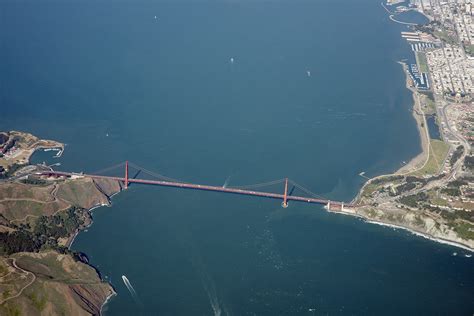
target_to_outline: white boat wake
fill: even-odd
[[[207,294],[210,301],[210,304],[214,313],[214,316],[220,316],[222,313],[221,307],[220,306],[219,301],[215,292],[215,289],[209,287],[209,285],[205,284],[203,284]]]
[[[231,176],[231,174],[225,181],[223,185],[223,188],[226,188],[228,186]]]
[[[129,291],[132,297],[135,301],[137,304],[141,305],[141,303],[138,298],[138,296],[135,290],[131,284],[128,278],[124,275],[122,275],[122,279],[125,285]]]
[[[209,273],[207,268],[199,252],[199,250],[191,240],[188,244],[188,248],[190,253],[191,258],[191,262],[195,269],[201,280],[202,285],[208,297],[214,316],[231,315],[225,303],[221,297],[219,297],[215,282],[212,277]]]

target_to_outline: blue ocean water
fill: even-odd
[[[399,33],[407,28],[389,21],[378,0],[265,1],[44,1],[1,1],[0,38],[1,128],[25,130],[67,143],[60,169],[92,172],[128,159],[151,170],[188,181],[215,185],[256,183],[288,176],[313,191],[333,199],[351,201],[364,181],[358,174],[363,171],[370,176],[394,170],[420,151],[419,138],[410,110],[412,101],[401,66],[395,62],[412,54]],[[307,315],[312,307],[320,314],[469,314],[473,313],[473,262],[462,250],[435,243],[404,232],[367,224],[350,217],[326,213],[319,207],[294,203],[282,210],[278,201],[135,185],[113,198],[113,207],[94,210],[94,225],[77,237],[72,249],[84,251],[119,293],[106,307],[106,315],[206,315],[210,314],[259,315]],[[125,274],[138,295],[136,301],[121,280]]]

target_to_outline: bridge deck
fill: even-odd
[[[138,179],[128,178],[128,183],[133,183],[153,185],[198,190],[220,192],[262,197],[281,200],[284,201],[284,195],[282,194],[233,188],[186,183],[166,181],[154,180]],[[330,202],[331,207],[352,207],[353,205],[340,202],[308,197],[294,196],[290,195],[286,197],[289,200],[318,204],[326,205]],[[42,174],[45,175],[64,176],[68,177],[73,176],[78,176],[78,175],[95,179],[107,179],[125,182],[125,178],[119,177],[84,174],[78,174],[66,172],[50,171]]]

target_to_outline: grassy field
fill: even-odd
[[[72,181],[66,181],[58,184],[59,188],[57,194],[58,198],[56,201],[52,194],[54,186],[52,185],[43,186],[29,185],[18,183],[7,183],[0,185],[0,214],[10,221],[15,221],[15,224],[26,223],[32,218],[36,218],[43,215],[49,216],[55,213],[56,211],[65,209],[72,205],[76,205],[86,208],[90,208],[98,204],[107,204],[109,199],[101,193],[90,179],[85,178]],[[110,194],[120,190],[119,185],[114,181],[112,184],[102,180],[102,184]]]
[[[461,238],[468,240],[470,239],[474,239],[474,225],[470,224],[471,223],[461,222],[463,223],[458,223],[454,228],[454,229],[458,234]]]
[[[432,198],[430,197],[429,201],[433,204],[439,206],[448,206],[448,202],[445,200],[439,197],[435,196]]]
[[[4,199],[30,199],[39,200],[43,202],[49,202],[54,200],[50,193],[53,189],[53,185],[45,186],[36,186],[28,185],[20,183],[5,183],[0,186],[0,201]]]
[[[68,207],[67,203],[60,201],[55,202],[41,203],[36,201],[28,200],[15,200],[13,201],[4,201],[0,202],[0,213],[7,219],[11,221],[18,221],[15,223],[21,222],[25,222],[28,216],[38,217],[43,215],[48,216],[52,215],[57,211]]]
[[[431,139],[430,142],[430,154],[429,159],[425,166],[420,170],[412,173],[412,175],[419,176],[432,175],[437,173],[440,169],[448,153],[449,149],[449,145],[441,140]]]
[[[428,66],[427,61],[426,55],[422,52],[416,52],[416,58],[420,73],[421,72],[425,72],[426,74],[429,70]]]
[[[107,198],[99,191],[93,183],[91,179],[85,178],[83,179],[79,179],[72,181],[67,181],[60,184],[58,189],[57,196],[62,199],[68,201],[73,205],[79,206],[85,208],[90,208],[96,205],[101,204],[107,204],[108,202]]]
[[[362,196],[364,197],[368,197],[379,188],[379,185],[371,184],[371,183],[366,186],[365,187]]]
[[[18,294],[20,290],[29,284],[33,280],[33,276],[20,270],[16,269],[12,266],[12,259],[2,258],[1,259],[0,263],[2,272],[1,273],[2,277],[0,279],[0,301],[2,301]]]
[[[363,191],[361,195],[361,197],[365,198],[369,197],[372,193],[380,189],[388,183],[392,184],[393,185],[401,184],[402,183],[402,179],[394,179],[394,177],[390,175],[378,179],[375,183],[373,182],[370,183],[365,186]]]
[[[74,261],[69,255],[62,255],[52,251],[36,254],[26,254],[14,255],[17,259],[17,264],[25,270],[30,271],[36,275],[44,277],[51,281],[61,281],[64,283],[82,283],[80,284],[88,283],[93,284],[97,283],[97,275],[94,269],[84,264]]]
[[[452,36],[451,36],[445,31],[441,31],[437,30],[435,31],[434,32],[434,36],[450,44],[454,45],[457,43],[457,39]]]
[[[26,274],[19,270],[13,269],[10,264],[8,269],[16,272],[10,274],[8,278],[3,278],[0,282],[0,300],[10,299],[0,305],[0,315],[78,315],[92,314],[97,314],[101,303],[107,295],[111,294],[111,288],[100,280],[95,270],[91,267],[80,262],[74,261],[70,255],[63,255],[53,251],[39,253],[21,253],[13,255],[19,267],[30,272]],[[24,290],[20,296],[15,297],[22,288]],[[33,273],[36,277],[32,284]]]
[[[466,45],[465,48],[466,53],[470,55],[470,56],[474,56],[474,45]]]

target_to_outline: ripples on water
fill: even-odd
[[[377,0],[273,1],[185,1],[78,1],[58,2],[25,0],[2,2],[0,29],[2,72],[2,110],[0,126],[6,129],[28,130],[44,138],[57,139],[69,144],[60,160],[63,170],[94,171],[128,160],[175,178],[216,185],[261,182],[288,176],[313,191],[336,199],[351,200],[364,180],[359,174],[363,170],[368,176],[390,171],[419,153],[418,133],[409,109],[412,102],[401,67],[395,62],[413,53],[399,34],[407,28],[391,22]],[[84,251],[117,288],[118,294],[107,306],[108,315],[152,314],[173,315],[308,315],[312,308],[323,314],[381,315],[420,314],[471,314],[474,309],[473,261],[452,248],[402,232],[367,224],[352,218],[327,213],[318,207],[294,203],[284,210],[277,201],[153,187],[133,186],[113,198],[113,207],[94,209],[94,224],[74,242],[73,249]],[[125,272],[143,303],[141,311],[120,278]]]

